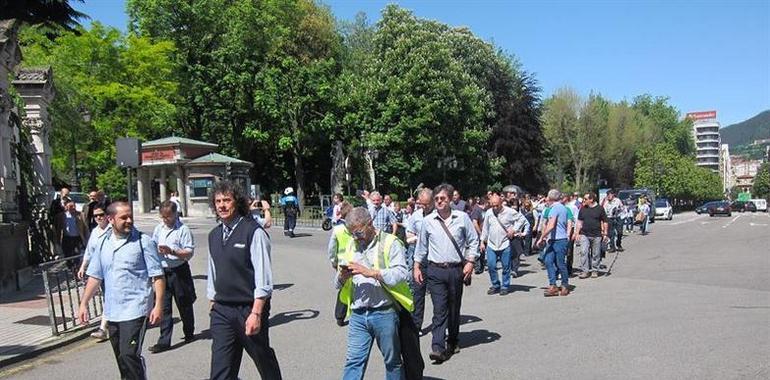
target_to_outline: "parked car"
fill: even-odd
[[[756,206],[756,210],[762,212],[767,212],[767,200],[763,199],[759,198],[761,199],[751,199],[750,201]]]
[[[730,203],[726,201],[721,201],[715,203],[708,207],[708,213],[711,218],[715,215],[724,215],[731,216],[732,209]]]
[[[706,202],[700,206],[695,208],[695,211],[697,214],[708,213],[708,208],[713,205],[722,201],[708,201],[710,202]]]
[[[735,201],[731,206],[733,210],[740,212],[756,212],[757,208],[755,204],[751,201]]]
[[[673,209],[670,203],[667,198],[658,198],[655,202],[655,217],[667,220],[672,220],[673,216]]]

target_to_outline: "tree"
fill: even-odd
[[[755,197],[760,198],[764,198],[766,199],[770,197],[770,163],[766,162],[760,165],[760,167],[755,177],[752,189],[752,193]]]
[[[177,84],[173,77],[172,44],[168,42],[153,42],[145,38],[123,35],[116,29],[93,23],[90,29],[78,28],[77,33],[63,31],[52,41],[38,28],[30,27],[22,31],[20,41],[25,51],[23,66],[52,66],[57,94],[51,106],[52,124],[51,145],[53,149],[52,166],[55,174],[71,177],[72,149],[76,151],[78,172],[88,174],[82,180],[83,188],[87,189],[98,185],[116,196],[125,195],[123,175],[119,170],[115,174],[115,151],[114,142],[117,137],[128,136],[151,139],[167,135],[173,131],[175,112],[174,100]],[[83,117],[86,112],[91,116],[87,123]]]
[[[84,14],[73,9],[68,0],[5,0],[0,3],[0,20],[17,19],[29,25],[38,25],[52,29],[63,28],[68,31],[76,31],[79,25],[77,20],[89,17]],[[82,3],[84,0],[75,0]],[[49,36],[55,36],[55,34],[49,34]]]

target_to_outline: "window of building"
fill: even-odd
[[[197,179],[192,179],[191,181],[192,197],[206,197],[209,195],[208,191],[213,185],[213,178],[201,178]]]

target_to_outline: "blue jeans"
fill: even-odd
[[[502,288],[506,289],[510,286],[511,270],[511,245],[502,250],[494,250],[489,247],[486,248],[487,264],[492,287],[496,289],[501,289],[501,284],[498,277],[497,264],[498,257],[502,263]]]
[[[385,379],[390,380],[401,380],[402,370],[400,343],[398,332],[398,315],[393,308],[381,310],[353,310],[349,320],[348,331],[348,344],[343,375],[343,380],[360,380],[364,378],[372,345],[375,339],[383,356],[386,372]]]
[[[566,261],[566,255],[569,243],[568,239],[551,240],[546,249],[544,259],[548,275],[549,285],[556,285],[557,273],[561,278],[561,286],[568,286],[569,278]]]

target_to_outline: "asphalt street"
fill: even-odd
[[[571,279],[575,289],[568,297],[543,298],[542,291],[548,280],[533,256],[526,259],[522,277],[513,280],[514,292],[506,296],[487,296],[488,274],[478,275],[463,297],[460,353],[441,365],[426,364],[427,379],[563,379],[770,379],[770,214],[762,213],[715,217],[687,213],[675,215],[673,221],[658,221],[648,236],[631,235],[623,242],[627,252],[608,255],[604,263],[611,267],[611,274],[595,279]],[[340,379],[346,345],[346,328],[334,324],[332,272],[326,258],[327,231],[303,229],[301,238],[288,239],[275,227],[271,228],[275,285],[270,336],[286,379]],[[145,339],[145,357],[151,379],[201,379],[208,378],[211,340],[206,335],[209,321],[205,296],[207,246],[206,235],[214,224],[213,219],[188,220],[194,232],[198,249],[192,263],[199,299],[196,305],[197,330],[204,338],[187,345],[181,344],[181,324],[176,324],[173,338],[174,350],[152,355],[146,349],[157,340],[158,329],[149,330]],[[0,377],[19,379],[66,379],[117,378],[117,369],[109,344],[87,340],[14,367],[0,370]],[[383,366],[379,351],[373,347],[366,379],[383,378]],[[259,379],[254,365],[244,353],[241,379]],[[150,232],[155,220],[144,216],[138,224],[142,231]],[[422,338],[423,353],[427,360],[430,344],[430,335]],[[430,322],[431,308],[427,301],[426,325]]]

